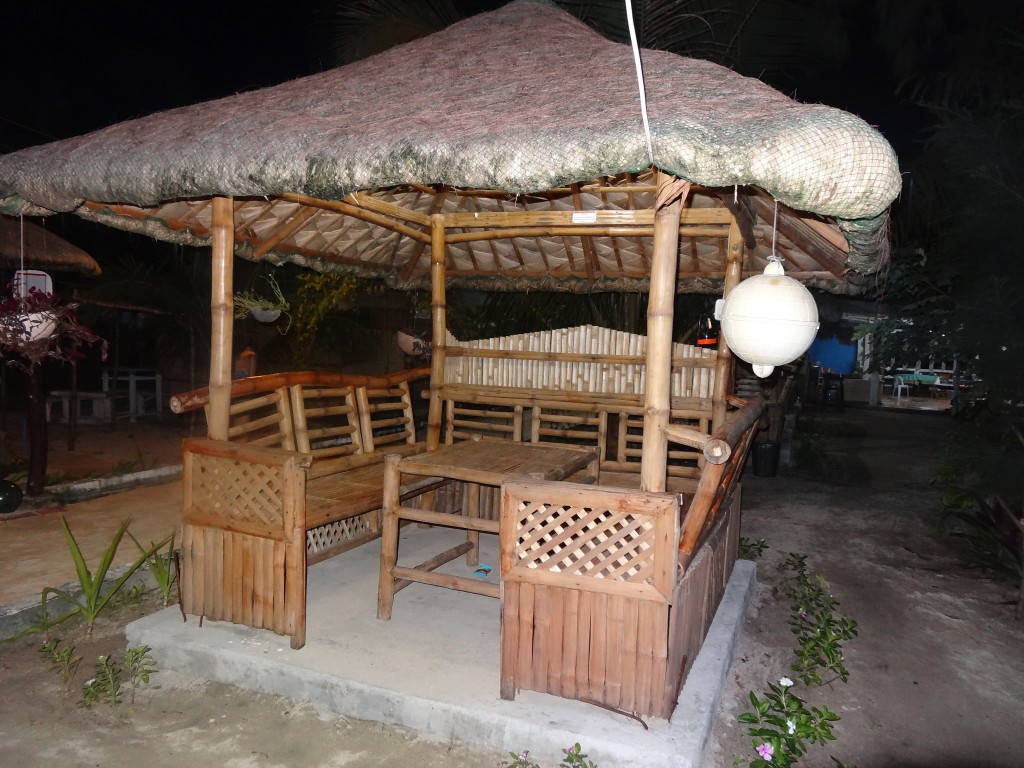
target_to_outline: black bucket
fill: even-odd
[[[773,477],[777,475],[778,470],[780,447],[778,441],[766,441],[755,443],[752,448],[752,456],[753,472],[755,476],[764,477]]]

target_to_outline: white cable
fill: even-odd
[[[637,76],[643,123],[650,163],[654,166],[654,158],[653,147],[647,111],[646,95],[640,54],[632,12],[631,0],[625,0],[627,18]]]
[[[778,216],[778,202],[776,199],[774,203],[773,228],[772,233],[772,245],[771,254],[768,260],[780,262],[781,260],[776,253],[777,224]]]

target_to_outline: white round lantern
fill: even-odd
[[[756,375],[763,378],[771,374],[775,366],[784,364],[796,359],[809,348],[815,337],[819,326],[817,308],[812,295],[801,283],[785,275],[781,263],[774,259],[769,262],[762,275],[756,275],[743,281],[725,298],[722,310],[721,325],[726,344],[738,357],[751,364]]]

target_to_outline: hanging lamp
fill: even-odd
[[[716,315],[720,320],[725,342],[736,356],[751,364],[756,375],[762,378],[769,376],[775,367],[796,360],[812,345],[819,326],[817,307],[809,290],[800,282],[785,275],[781,261],[775,252],[775,228],[777,224],[777,202],[773,230],[772,252],[763,274],[750,277],[737,285],[726,298],[716,303]]]

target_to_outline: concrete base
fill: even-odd
[[[159,667],[197,678],[225,682],[258,692],[276,694],[310,702],[320,709],[362,719],[403,725],[440,741],[453,741],[505,752],[529,750],[532,759],[558,764],[565,748],[578,741],[596,764],[650,768],[700,767],[723,682],[729,668],[755,580],[754,563],[738,562],[707,639],[688,677],[672,720],[649,719],[647,731],[636,720],[581,702],[522,690],[513,702],[499,699],[500,608],[492,598],[415,583],[397,594],[391,622],[375,619],[379,548],[376,542],[312,567],[309,571],[307,645],[299,651],[290,650],[287,637],[222,622],[183,621],[176,606],[128,625],[129,646],[150,645]],[[402,532],[399,563],[419,562],[459,541],[459,531],[410,527]],[[484,536],[482,559],[497,571],[495,537]],[[450,572],[473,576],[474,569],[460,560],[445,566]]]

